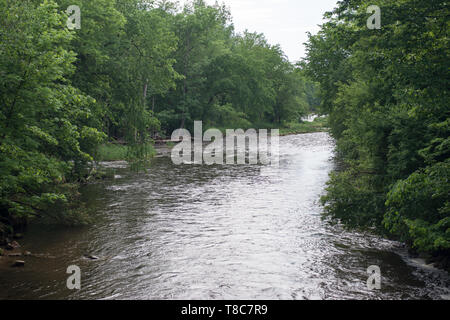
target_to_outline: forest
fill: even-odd
[[[270,45],[262,34],[245,32],[240,35],[234,31],[230,13],[225,6],[211,6],[200,0],[191,2],[182,7],[168,1],[114,0],[23,0],[0,0],[0,193],[0,233],[5,236],[32,217],[49,217],[54,221],[71,224],[83,222],[84,217],[75,204],[78,183],[90,175],[92,160],[103,160],[102,153],[116,150],[123,151],[120,145],[127,144],[127,151],[122,156],[129,160],[146,158],[152,154],[153,139],[169,137],[175,128],[192,128],[194,120],[203,121],[205,128],[257,128],[288,127],[289,122],[295,124],[318,105],[316,84],[307,80],[302,70],[287,60],[279,45]],[[66,9],[74,4],[80,8],[80,28],[68,28],[69,14]]]
[[[371,30],[366,27],[367,14],[366,9],[374,1],[358,0],[340,1],[338,7],[326,14],[327,20],[317,35],[310,35],[307,45],[307,56],[303,63],[309,77],[321,84],[322,112],[328,114],[331,133],[337,142],[337,150],[340,167],[332,176],[328,184],[327,194],[321,199],[325,205],[325,215],[350,227],[368,229],[405,242],[416,252],[443,258],[441,262],[449,267],[450,245],[450,179],[449,64],[449,10],[447,1],[435,0],[389,0],[375,1],[381,9],[381,30]]]
[[[309,35],[306,58],[297,63],[290,62],[279,45],[271,45],[262,33],[235,32],[231,14],[225,5],[207,5],[203,0],[195,0],[182,7],[170,1],[116,0],[0,0],[0,238],[7,236],[34,217],[48,218],[59,223],[78,224],[88,219],[77,200],[79,184],[92,174],[94,162],[102,159],[101,151],[109,145],[127,145],[127,160],[146,158],[151,153],[154,140],[167,138],[177,128],[192,128],[194,121],[203,121],[204,128],[293,128],[301,123],[301,118],[314,111],[327,116],[330,133],[337,143],[336,156],[339,167],[331,176],[323,201],[325,217],[351,228],[368,230],[406,243],[416,252],[449,260],[450,255],[449,68],[449,9],[446,0],[341,0],[335,9],[325,14],[326,20],[319,33]],[[366,9],[375,2],[382,10],[381,29],[368,29]],[[78,5],[81,11],[81,26],[72,30],[66,27],[69,15],[65,10],[71,5]]]

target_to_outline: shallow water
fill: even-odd
[[[339,226],[333,226],[321,220],[319,197],[323,194],[328,175],[333,168],[333,142],[326,133],[280,137],[280,168],[257,166],[174,166],[168,158],[158,158],[147,173],[133,173],[122,164],[109,165],[116,178],[84,187],[83,193],[90,209],[95,210],[96,222],[92,226],[72,229],[32,227],[21,242],[24,249],[52,257],[26,257],[26,268],[16,269],[3,266],[0,271],[0,299],[32,298],[63,299],[441,299],[449,296],[450,275],[408,259],[401,244],[366,234],[345,231]],[[78,291],[69,291],[66,286],[66,267],[77,264],[82,270],[82,288]],[[382,273],[381,290],[369,290],[366,283],[368,278],[367,267],[378,264]],[[84,259],[83,254],[99,256],[99,260]]]

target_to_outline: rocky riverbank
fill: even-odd
[[[25,266],[25,261],[22,259],[25,257],[31,256],[31,252],[22,249],[19,243],[15,240],[11,241],[8,237],[4,242],[5,244],[0,247],[0,266],[22,267]],[[23,236],[19,234],[19,236],[15,238],[20,238]]]

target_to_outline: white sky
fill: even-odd
[[[231,10],[234,25],[237,32],[241,32],[247,29],[252,32],[264,33],[270,43],[274,45],[279,44],[291,62],[299,60],[304,57],[305,51],[303,43],[307,41],[307,37],[306,32],[317,33],[319,29],[318,25],[323,23],[323,14],[327,11],[331,11],[335,6],[338,0],[219,0],[219,3],[225,3]],[[205,0],[209,4],[214,4],[216,0]]]

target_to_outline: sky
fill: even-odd
[[[219,4],[224,3],[231,9],[231,14],[233,18],[233,23],[237,32],[241,32],[247,29],[252,32],[264,33],[269,42],[274,45],[279,44],[291,62],[299,61],[305,54],[305,49],[303,44],[308,39],[306,34],[308,31],[314,34],[319,31],[318,25],[322,23],[323,14],[327,11],[331,11],[335,6],[338,0],[219,0]],[[209,4],[214,4],[216,0],[205,0]]]

